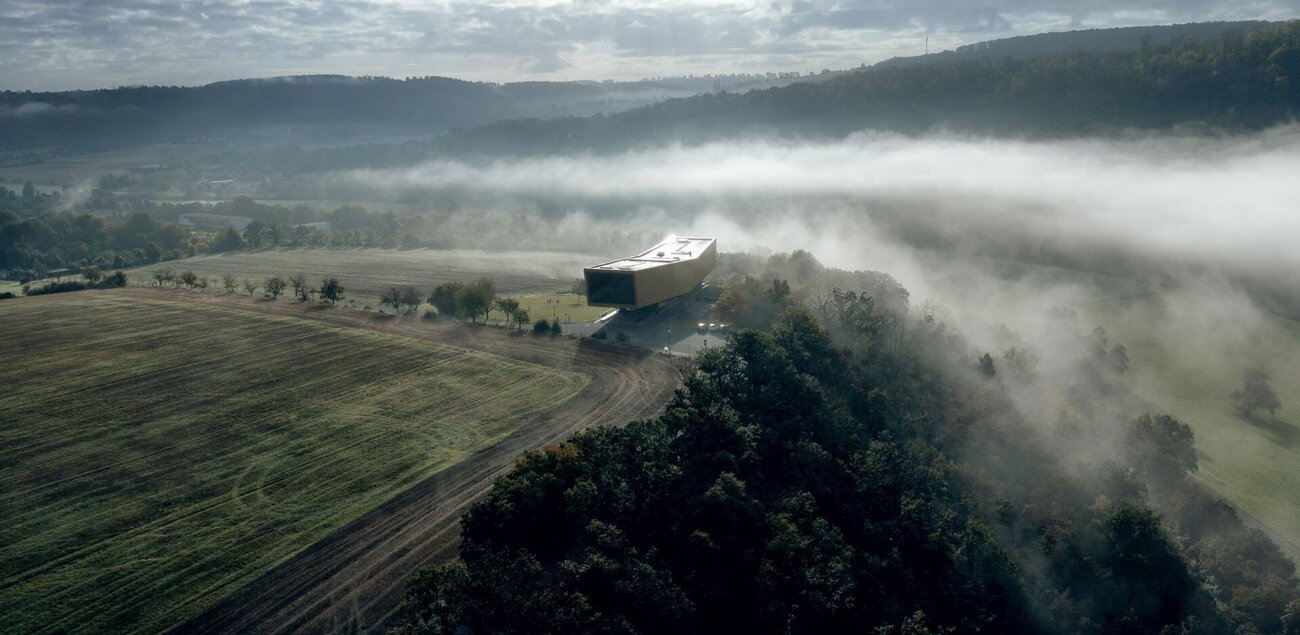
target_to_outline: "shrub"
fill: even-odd
[[[10,292],[0,292],[0,300],[9,299],[16,297],[14,293]]]
[[[127,286],[127,278],[123,271],[116,271],[116,272],[101,279],[98,283],[94,285],[97,288],[121,288]]]
[[[78,281],[68,281],[64,282],[53,282],[40,287],[30,289],[26,295],[41,295],[77,291],[84,290],[88,288],[85,283]]]
[[[422,317],[426,320],[433,320],[437,318],[437,314],[434,310],[430,309],[425,311]]]
[[[533,334],[538,335],[546,334],[550,333],[550,323],[544,319],[539,319],[534,323],[533,330]]]

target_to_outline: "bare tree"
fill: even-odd
[[[306,276],[301,273],[290,276],[289,281],[293,289],[294,296],[301,301],[305,301],[310,300]]]
[[[257,284],[250,279],[245,278],[243,282],[243,287],[246,292],[251,296],[254,294],[257,288]]]
[[[152,272],[153,277],[159,286],[162,286],[173,279],[173,271],[169,268],[160,268],[162,269],[157,269]]]

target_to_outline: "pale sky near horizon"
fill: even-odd
[[[145,84],[195,85],[226,79],[321,73],[402,77],[436,75],[491,81],[602,79],[635,79],[650,76],[839,69],[922,52],[927,36],[931,52],[988,39],[1051,31],[1219,20],[1300,18],[1300,0],[767,0],[171,0],[0,0],[0,90],[59,90]]]

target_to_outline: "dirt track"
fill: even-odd
[[[542,414],[502,442],[428,478],[288,560],[177,629],[182,633],[376,632],[392,626],[398,617],[401,588],[408,575],[427,563],[454,558],[459,538],[459,517],[521,453],[564,438],[577,431],[602,423],[618,424],[659,414],[678,382],[678,374],[667,359],[646,351],[585,340],[538,338],[517,331],[424,321],[412,318],[377,317],[375,313],[310,307],[286,301],[270,302],[230,296],[130,288],[115,293],[225,305],[239,309],[300,316],[333,323],[364,326],[407,337],[428,339],[591,376],[590,384],[564,404]]]

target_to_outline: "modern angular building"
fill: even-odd
[[[712,238],[671,237],[639,255],[586,268],[583,273],[587,284],[587,300],[589,305],[627,309],[638,309],[658,304],[694,291],[716,266],[716,241]]]

